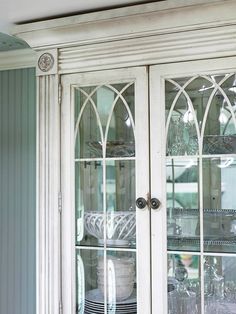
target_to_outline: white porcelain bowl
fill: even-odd
[[[92,211],[90,212],[85,212],[84,217],[84,225],[87,232],[98,239],[100,244],[103,244],[104,238],[104,222],[106,217],[107,243],[109,245],[125,246],[129,245],[130,241],[134,240],[136,235],[136,217],[135,212],[131,211],[121,211],[107,212],[106,215],[102,212]]]
[[[117,269],[115,274],[117,279],[120,278],[134,278],[135,274],[134,270],[132,269],[127,269],[129,270],[123,269],[121,270],[123,271],[118,270],[117,272]],[[98,270],[97,273],[98,277],[102,277],[104,273],[104,271],[102,270]]]
[[[106,262],[106,266],[107,272],[106,276],[107,284],[107,293],[110,298],[110,294],[116,294],[112,297],[115,297],[117,301],[125,300],[132,294],[134,286],[135,280],[135,266],[134,259],[126,257],[120,258],[113,256],[108,256]],[[99,290],[100,290],[104,296],[104,285],[105,280],[104,275],[104,257],[98,258],[97,275],[97,282]]]
[[[108,286],[112,286],[114,287],[115,285],[116,289],[120,289],[120,287],[125,287],[132,286],[132,287],[134,286],[134,282],[135,282],[134,278],[126,278],[125,280],[121,279],[123,280],[114,279],[116,280],[110,280],[107,284]],[[98,283],[98,288],[104,287],[104,281],[100,280],[98,280],[97,285]]]
[[[107,285],[107,297],[110,298],[115,299],[118,301],[126,300],[132,294],[134,287],[134,283],[129,283],[131,284],[123,285]],[[98,289],[102,292],[103,296],[105,294],[104,289],[104,285],[102,284],[98,284]]]
[[[123,257],[109,256],[108,254],[106,261],[108,263],[112,263],[115,267],[116,269],[121,268],[125,268],[130,267],[134,268],[135,262],[134,258],[130,257]],[[98,259],[98,268],[104,268],[104,258],[100,256]]]

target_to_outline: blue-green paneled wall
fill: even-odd
[[[35,245],[36,187],[35,181],[36,177],[36,132],[35,69],[24,69],[4,71],[0,71],[0,314],[35,314],[36,293],[35,282],[36,278]]]

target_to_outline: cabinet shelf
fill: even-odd
[[[193,237],[184,237],[172,236],[168,236],[168,241],[170,245],[176,246],[181,244],[182,245],[191,245],[189,244],[196,245],[200,245],[200,238],[199,236]],[[235,235],[231,237],[226,237],[219,239],[207,237],[203,240],[204,245],[211,245],[224,246],[231,245],[229,246],[235,245],[236,247],[236,237]]]
[[[183,214],[195,215],[198,214],[200,210],[198,209],[200,208],[168,208],[167,210],[169,213],[172,209],[174,215]],[[204,208],[203,211],[205,213],[213,214],[217,214],[236,215],[236,209],[218,209]]]

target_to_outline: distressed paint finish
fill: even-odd
[[[0,280],[1,284],[0,293],[0,314],[34,314],[36,310],[36,259],[35,238],[36,232],[35,227],[36,205],[36,129],[35,70],[31,68],[29,69],[23,69],[7,71],[0,71],[0,253]]]
[[[58,75],[46,75],[37,77],[37,147],[37,220],[37,257],[36,268],[37,276],[36,280],[37,294],[37,301],[36,308],[37,314],[55,314],[59,313],[60,295],[60,238],[60,221],[59,200],[58,198],[60,190],[60,111],[58,87]]]

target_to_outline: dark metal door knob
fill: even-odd
[[[158,209],[160,207],[161,203],[157,198],[152,198],[150,201],[150,205],[152,209]]]
[[[147,202],[144,198],[140,197],[141,198],[137,198],[136,202],[136,206],[140,209],[144,209],[147,205]]]

